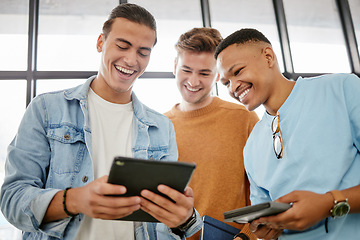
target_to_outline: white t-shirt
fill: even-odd
[[[114,156],[123,156],[132,157],[132,142],[133,110],[132,103],[124,104],[114,104],[103,99],[99,96],[90,88],[88,95],[88,101],[90,121],[92,132],[92,155],[94,174],[95,179],[109,174],[109,172]],[[134,222],[105,220],[97,219],[85,216],[82,221],[76,240],[82,240],[115,239],[134,240]]]

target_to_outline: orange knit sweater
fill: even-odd
[[[221,221],[224,221],[223,212],[242,207],[250,204],[249,197],[249,185],[244,168],[243,157],[243,149],[247,139],[254,125],[259,119],[255,112],[249,112],[244,106],[237,104],[224,101],[214,96],[211,104],[201,109],[187,112],[183,112],[177,109],[177,104],[168,112],[164,114],[169,117],[174,124],[179,154],[179,161],[188,162],[195,162],[197,166],[189,186],[194,190],[195,207],[201,216],[208,215]],[[191,240],[200,239],[200,232],[191,237]],[[240,229],[244,227],[242,225],[233,223],[232,225]],[[248,225],[241,231],[249,234]],[[257,239],[253,235],[251,239]]]

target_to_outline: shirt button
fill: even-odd
[[[82,180],[85,184],[88,180],[88,177],[87,176],[83,176]]]
[[[66,140],[70,140],[70,138],[71,138],[69,134],[65,134],[67,135],[64,135],[64,139]]]

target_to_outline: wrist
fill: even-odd
[[[69,193],[74,191],[73,190],[73,189],[69,187],[65,189],[63,193],[63,209],[67,216],[70,217],[74,217],[79,214],[78,213],[74,208],[73,202],[71,196],[73,195]]]
[[[334,204],[334,200],[332,194],[329,192],[328,192],[324,194],[326,197],[326,205],[325,203],[326,209],[326,213],[324,214],[326,214],[325,218],[330,217],[331,217],[331,209],[332,209]]]
[[[193,212],[191,216],[187,219],[185,223],[182,224],[175,228],[172,228],[172,231],[175,232],[179,231],[183,233],[184,233],[192,226],[196,223],[196,212],[194,208],[193,207]]]
[[[330,211],[330,214],[332,218],[339,218],[344,217],[349,213],[350,209],[350,205],[349,205],[347,197],[340,191],[338,190],[331,190],[333,191],[329,191],[329,192],[332,197],[333,201],[333,205]]]
[[[236,234],[233,239],[239,238],[243,240],[250,240],[250,239],[245,233],[241,233],[241,232],[237,234]]]

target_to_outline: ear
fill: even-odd
[[[102,47],[105,40],[105,38],[103,34],[100,34],[97,40],[97,45],[96,43],[97,50],[99,53],[102,52]]]
[[[173,72],[174,76],[176,76],[176,72],[178,61],[178,57],[175,57],[174,62],[174,68]]]
[[[274,66],[276,59],[275,54],[272,48],[270,47],[266,47],[263,49],[263,53],[270,68]]]
[[[218,72],[216,78],[215,82],[218,82],[220,79],[220,74]]]

